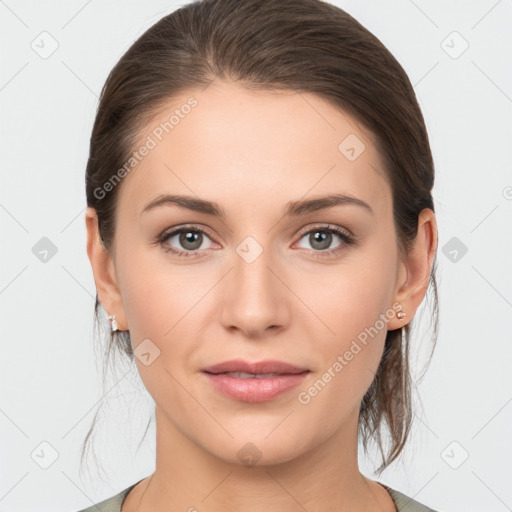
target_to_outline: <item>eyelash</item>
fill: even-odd
[[[349,246],[357,244],[353,235],[334,226],[330,225],[323,225],[315,227],[304,232],[300,235],[299,240],[306,235],[316,232],[325,232],[338,235],[343,243],[335,249],[323,250],[312,250],[315,258],[325,258],[336,257],[338,252]],[[176,256],[182,258],[187,258],[196,256],[202,250],[190,251],[184,251],[178,250],[170,246],[163,246],[166,241],[175,235],[184,232],[196,232],[205,235],[210,238],[207,232],[200,228],[192,225],[193,226],[184,226],[167,233],[165,232],[158,237],[157,241],[165,252],[171,253]]]

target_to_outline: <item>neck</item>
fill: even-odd
[[[335,510],[339,512],[348,512],[353,510],[390,512],[396,510],[392,499],[384,488],[360,474],[357,461],[357,410],[343,430],[319,446],[315,446],[293,459],[272,464],[249,466],[239,463],[222,460],[203,449],[182,433],[157,406],[156,411],[156,444],[157,448],[155,472],[134,488],[125,501],[122,512],[198,511],[219,512],[233,511],[256,512],[268,512],[270,503],[272,510],[287,512],[322,510]]]

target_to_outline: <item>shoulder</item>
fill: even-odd
[[[120,512],[122,504],[124,500],[130,491],[138,482],[125,489],[119,493],[99,503],[93,505],[90,507],[77,512]]]
[[[436,511],[418,502],[404,494],[383,484],[380,484],[384,486],[391,496],[399,512],[436,512]]]

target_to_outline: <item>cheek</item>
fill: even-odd
[[[326,431],[333,431],[339,428],[340,423],[345,422],[360,405],[362,399],[373,381],[382,356],[387,330],[385,321],[379,316],[387,310],[382,307],[384,294],[380,295],[369,286],[362,286],[356,282],[345,281],[345,285],[337,289],[338,294],[323,294],[321,303],[316,304],[324,314],[322,318],[331,330],[324,329],[327,335],[310,334],[315,341],[315,350],[323,364],[318,368],[314,380],[308,382],[309,386],[301,389],[302,394],[299,398],[300,407],[306,407],[304,421],[311,422],[310,427],[316,425],[316,418],[322,418],[322,428]],[[313,323],[318,327],[318,320]]]
[[[131,255],[119,262],[118,269],[119,281],[125,310],[129,323],[133,341],[142,338],[166,339],[172,337],[174,326],[179,324],[191,308],[200,301],[204,286],[199,278],[198,274],[192,267],[173,265],[166,261],[165,253],[157,248],[145,249],[138,249],[133,245],[129,252],[124,252]]]
[[[394,270],[392,266],[384,261],[376,262],[370,262],[363,259],[357,263],[344,265],[323,276],[316,275],[307,280],[302,292],[303,296],[308,297],[307,304],[320,321],[324,324],[322,328],[325,332],[327,345],[339,350],[343,349],[353,339],[359,336],[364,342],[365,332],[370,337],[369,331],[374,337],[377,330],[384,337],[387,326],[380,319],[382,314],[391,309],[393,294],[393,282]]]
[[[180,387],[176,381],[182,382],[188,370],[187,364],[202,335],[197,326],[201,325],[201,319],[207,315],[205,309],[208,305],[208,301],[202,300],[208,288],[205,289],[205,280],[192,266],[174,265],[166,261],[165,253],[157,254],[157,249],[138,249],[134,246],[130,252],[126,251],[130,256],[119,262],[118,273],[125,311],[129,324],[132,347],[140,376],[146,387],[157,403],[163,403],[172,396],[177,401]],[[151,364],[147,365],[136,356],[145,351],[150,351]],[[159,355],[153,359],[152,352]]]
[[[144,260],[142,256],[132,252],[130,259],[121,265],[119,274],[125,312],[129,323],[132,348],[135,354],[135,360],[142,382],[157,404],[175,405],[184,400],[178,382],[183,382],[186,369],[183,363],[188,360],[190,350],[195,346],[191,339],[191,323],[194,319],[195,305],[198,301],[198,289],[194,285],[184,286],[184,281],[179,269],[175,271],[163,265],[148,264],[149,259]],[[149,365],[144,362],[143,353],[149,353]]]
[[[326,334],[320,337],[311,330],[310,336],[317,340],[316,349],[321,353],[324,366],[321,370],[319,389],[325,384],[326,391],[320,392],[324,397],[317,402],[335,402],[350,396],[349,402],[362,398],[373,380],[382,356],[387,330],[387,323],[396,312],[392,307],[394,270],[392,257],[368,257],[360,253],[357,258],[352,259],[329,274],[320,278],[316,275],[313,283],[308,280],[303,293],[309,288],[308,296],[310,309],[316,313],[322,323],[320,327]],[[318,328],[318,318],[312,318],[311,322]],[[384,250],[379,254],[385,254]]]

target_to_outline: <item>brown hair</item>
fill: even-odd
[[[404,70],[380,40],[342,9],[320,0],[203,0],[190,3],[163,17],[136,40],[111,71],[102,90],[90,143],[90,152],[86,170],[86,203],[97,211],[101,240],[107,250],[112,250],[116,216],[116,206],[121,185],[115,186],[104,196],[96,193],[129,158],[143,129],[158,110],[173,96],[190,88],[205,87],[216,78],[232,80],[255,90],[291,90],[315,93],[350,115],[374,135],[392,191],[394,221],[401,256],[406,255],[417,233],[419,212],[426,207],[434,211],[432,192],[434,181],[434,166],[424,120],[412,86]],[[401,453],[412,425],[412,382],[409,366],[409,345],[411,324],[387,333],[384,351],[377,373],[361,404],[358,429],[366,453],[369,440],[378,442],[383,464],[376,470],[379,474]],[[122,351],[134,362],[129,332],[111,333],[106,353],[108,359],[112,351]],[[435,256],[430,275],[429,287],[434,293],[434,330],[431,356],[437,339],[438,323],[438,306]],[[386,455],[382,446],[382,428],[387,425],[392,443]],[[96,294],[95,317],[96,323],[101,305]],[[93,427],[94,421],[82,447],[82,456]]]

